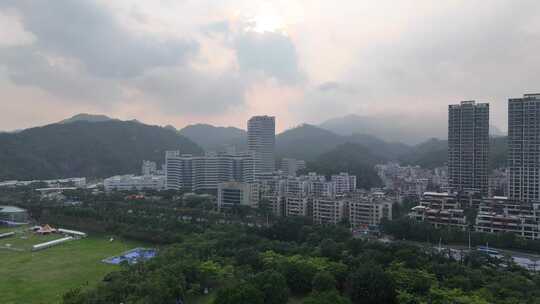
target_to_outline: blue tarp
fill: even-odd
[[[125,261],[129,264],[135,264],[140,261],[146,261],[155,257],[157,253],[155,249],[139,248],[135,248],[122,254],[118,256],[108,258],[103,260],[104,263],[113,264],[118,265]]]

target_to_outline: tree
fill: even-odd
[[[396,303],[396,298],[397,296],[393,280],[385,273],[381,267],[375,264],[370,263],[362,265],[357,269],[351,273],[348,279],[348,293],[354,304],[373,304],[384,303],[389,304]]]
[[[312,283],[312,290],[315,292],[322,292],[335,290],[336,288],[337,283],[334,277],[331,273],[324,271],[322,272],[318,272],[315,276]]]
[[[213,303],[216,304],[264,304],[264,297],[263,293],[251,284],[237,285],[239,286],[230,287],[219,290]]]
[[[81,295],[81,291],[80,288],[75,288],[77,289],[72,289],[65,294],[63,296],[63,304],[84,304],[84,299]]]
[[[463,291],[456,289],[451,290],[434,288],[430,291],[428,299],[429,303],[438,304],[488,304],[489,302],[482,298],[476,295],[471,296],[463,294]],[[513,302],[503,302],[506,303],[519,303],[517,302]]]
[[[321,255],[328,258],[333,260],[337,260],[338,259],[340,255],[340,251],[338,245],[334,240],[330,239],[326,239],[321,242],[320,247]]]
[[[312,294],[303,301],[303,304],[351,304],[350,300],[342,296],[335,290],[331,291],[327,291],[322,293],[314,293]]]
[[[306,262],[294,260],[286,262],[285,269],[285,274],[287,281],[287,283],[292,292],[296,294],[306,294],[311,291],[311,287],[313,278],[316,272],[316,268]]]
[[[283,304],[287,303],[288,299],[288,290],[287,283],[285,277],[281,274],[273,270],[267,270],[256,275],[253,280],[253,284],[264,294],[264,304]]]
[[[410,293],[421,294],[426,294],[430,289],[437,281],[435,276],[426,272],[422,270],[406,268],[402,263],[398,263],[394,262],[387,271],[387,272],[392,278],[396,284],[396,286],[399,290],[406,291]]]

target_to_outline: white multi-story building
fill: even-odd
[[[46,180],[39,180],[21,181],[15,180],[0,182],[0,187],[13,187],[28,186],[32,184],[39,183],[45,183],[49,187],[67,187],[84,188],[88,185],[85,177],[77,177],[75,178],[56,179]]]
[[[261,175],[268,174],[272,174],[275,170],[275,117],[267,116],[255,116],[248,120],[247,130],[248,134],[248,151],[252,153],[254,161],[255,177],[257,180]]]
[[[540,204],[536,203],[519,203],[509,200],[505,197],[492,197],[494,198],[483,199],[478,208],[474,229],[478,232],[499,233],[512,233],[524,238],[536,240],[540,238]]]
[[[474,101],[463,101],[459,104],[453,105],[449,105],[448,112],[448,159],[449,181],[451,189],[458,192],[468,192],[479,193],[483,195],[488,195],[488,171],[489,149],[489,103],[477,103]]]
[[[108,178],[104,180],[104,186],[106,191],[123,191],[140,190],[154,190],[159,191],[165,189],[165,183],[166,181],[165,176],[145,175],[146,176],[123,175],[121,176],[115,176]]]
[[[285,216],[308,216],[310,215],[311,203],[311,198],[303,197],[286,197],[285,200]]]
[[[234,155],[208,154],[204,156],[182,155],[177,151],[168,151],[166,154],[166,169],[167,189],[195,191],[206,191],[217,190],[219,183],[233,181],[248,183],[253,183],[254,177],[253,159],[250,153]]]
[[[540,98],[540,94],[525,94],[523,98],[519,98],[509,99],[508,106],[508,156],[509,188],[509,198],[513,200],[528,202],[540,202]]]
[[[423,168],[419,166],[402,166],[394,162],[388,162],[390,163],[376,165],[377,174],[384,184],[384,188],[388,190],[395,191],[403,195],[408,195],[420,197],[422,196],[424,192],[432,190],[443,191],[449,191],[448,172],[447,167],[439,167],[432,170]]]
[[[339,195],[345,195],[343,194],[354,192],[356,189],[356,176],[349,175],[348,173],[341,173],[338,175],[332,175],[331,177],[331,181],[335,183],[336,190],[336,194]]]
[[[315,198],[313,201],[313,219],[314,223],[319,224],[336,224],[343,220],[346,216],[346,212],[348,201],[342,199],[322,198]]]
[[[143,176],[148,175],[156,175],[157,173],[157,166],[156,162],[145,160],[144,159],[142,164],[141,171],[141,172]]]
[[[437,228],[449,226],[465,230],[467,227],[467,221],[464,210],[461,207],[456,194],[444,193],[425,192],[418,206],[413,207],[409,215],[409,217],[418,221],[428,222]]]
[[[275,216],[280,217],[285,216],[285,204],[286,204],[284,196],[274,195],[263,195],[261,199],[261,200],[266,201],[269,205],[270,208]]]
[[[355,197],[349,202],[349,220],[352,227],[370,226],[379,225],[383,219],[392,220],[392,201],[388,200],[383,196],[382,198],[371,195],[365,195],[367,196]]]
[[[299,178],[287,178],[285,181],[285,196],[290,197],[306,197],[308,194],[309,187],[308,182]]]

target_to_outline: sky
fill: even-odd
[[[277,116],[277,131],[305,123],[320,123],[327,119],[352,114],[374,117],[396,117],[427,128],[447,125],[447,105],[468,99],[491,103],[491,124],[506,131],[508,98],[540,91],[540,0],[399,1],[393,0],[366,1],[362,0],[283,0],[269,1],[247,0],[76,0],[1,0],[0,5],[0,130],[14,130],[55,122],[79,113],[105,114],[119,119],[137,119],[145,123],[181,127],[195,122],[245,128],[248,117],[263,114]]]

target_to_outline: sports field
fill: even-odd
[[[0,303],[7,304],[60,303],[63,294],[72,288],[80,287],[95,286],[106,274],[120,267],[100,262],[104,258],[119,254],[125,251],[143,245],[139,243],[116,240],[110,243],[107,237],[90,236],[84,239],[71,241],[42,251],[33,252],[29,250],[32,245],[60,237],[55,235],[45,236],[39,236],[28,233],[23,234],[19,233],[14,237],[0,239],[0,247],[10,244],[12,248],[21,248],[25,251],[16,251],[4,249],[0,249]],[[3,233],[15,229],[2,229]]]

